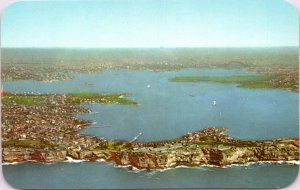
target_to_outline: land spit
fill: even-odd
[[[62,162],[71,159],[76,160],[113,162],[116,166],[120,166],[148,171],[160,169],[172,168],[178,166],[211,166],[222,167],[235,164],[242,165],[250,163],[265,162],[280,162],[299,161],[299,139],[284,139],[262,140],[254,141],[234,139],[228,136],[226,128],[209,128],[187,134],[178,138],[170,140],[151,142],[140,142],[114,141],[87,135],[83,135],[78,132],[91,124],[91,121],[80,120],[73,115],[81,112],[88,113],[92,111],[85,107],[80,103],[110,103],[134,105],[138,105],[137,103],[124,98],[124,94],[117,94],[107,95],[85,93],[81,94],[19,94],[5,93],[2,99],[2,158],[5,163],[33,162],[48,163]]]
[[[1,48],[1,67],[2,72],[1,76],[3,81],[26,80],[44,81],[71,80],[75,77],[74,73],[93,73],[111,69],[149,70],[156,71],[170,71],[191,68],[196,68],[200,69],[207,68],[212,69],[217,68],[250,70],[265,75],[270,75],[272,77],[256,85],[251,84],[248,88],[276,88],[290,90],[297,92],[299,86],[298,65],[299,61],[298,56],[298,49],[295,47],[279,47],[275,48],[164,48],[142,49],[89,49],[85,50],[73,49],[65,49],[45,48],[41,49],[35,48]]]

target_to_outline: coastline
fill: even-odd
[[[238,167],[245,167],[257,164],[284,164],[299,165],[299,148],[295,144],[295,139],[279,139],[255,141],[248,141],[236,140],[230,137],[226,134],[227,130],[223,128],[209,128],[191,133],[190,133],[179,138],[162,142],[123,142],[122,146],[126,146],[129,148],[121,149],[104,149],[100,150],[97,147],[89,150],[68,150],[63,154],[52,153],[40,151],[38,154],[35,150],[27,153],[10,151],[5,153],[3,159],[5,162],[1,165],[13,165],[27,162],[49,164],[59,163],[104,162],[113,164],[117,168],[126,168],[130,170],[145,171],[162,171],[174,168],[185,167],[191,168],[196,167],[215,167],[219,168]],[[103,140],[103,143],[113,143],[117,144],[121,142],[115,142]]]
[[[283,161],[265,161],[251,162],[244,164],[232,164],[220,167],[219,166],[211,165],[207,165],[191,166],[191,167],[184,165],[180,165],[173,167],[161,169],[152,170],[151,172],[162,172],[174,169],[183,168],[189,168],[193,169],[201,167],[214,168],[221,168],[223,169],[235,167],[241,167],[239,168],[258,165],[267,164],[274,165],[278,164],[295,165],[299,166],[300,165],[300,161],[299,160],[287,161],[281,160]],[[94,162],[107,163],[105,164],[113,165],[113,167],[118,168],[123,168],[138,172],[149,172],[145,169],[139,169],[130,165],[117,165],[107,161],[103,159],[102,159],[94,161]],[[89,162],[89,160],[75,160],[69,157],[68,156],[68,160],[59,163],[71,163],[75,164],[85,162]],[[2,166],[6,166],[22,164],[29,163],[27,162],[13,162],[11,163],[1,163]],[[36,163],[48,165],[55,164],[57,163],[48,163],[30,162],[32,163]]]
[[[280,163],[294,161],[299,161],[299,147],[296,143],[299,139],[243,140],[231,138],[227,133],[227,129],[214,127],[192,132],[177,138],[168,140],[148,142],[107,140],[103,138],[87,135],[80,134],[81,130],[91,125],[93,121],[80,120],[73,115],[79,113],[91,113],[91,111],[81,103],[105,103],[123,104],[135,106],[139,103],[122,98],[120,94],[96,94],[92,93],[70,94],[33,94],[29,95],[5,93],[3,99],[3,119],[2,128],[3,132],[2,151],[2,159],[4,163],[22,163],[26,162],[51,163],[67,162],[76,163],[87,161],[101,161],[112,163],[119,167],[124,167],[134,170],[138,170],[153,171],[185,166],[190,167],[200,166],[225,167],[232,165],[246,165],[250,163],[267,162],[273,162]]]

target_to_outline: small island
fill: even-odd
[[[124,93],[118,94],[81,93],[59,94],[16,94],[6,92],[2,97],[2,159],[4,163],[36,162],[45,163],[53,163],[73,160],[82,161],[101,161],[112,162],[117,166],[148,171],[171,168],[179,166],[205,166],[224,167],[237,164],[242,165],[260,162],[283,163],[299,163],[299,139],[283,139],[261,140],[254,141],[234,139],[228,136],[226,128],[209,128],[193,132],[174,139],[154,142],[124,141],[114,141],[87,135],[79,134],[80,130],[90,125],[92,121],[80,120],[73,115],[79,112],[88,113],[92,111],[81,103],[121,104],[120,105],[136,106],[140,104],[125,97],[130,96]]]

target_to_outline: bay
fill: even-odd
[[[73,80],[67,81],[40,82],[34,81],[16,81],[3,83],[5,91],[21,93],[25,92],[44,93],[93,92],[110,93],[129,93],[129,98],[139,102],[140,106],[86,104],[94,111],[90,114],[80,114],[76,116],[96,123],[81,131],[82,134],[94,135],[108,139],[130,140],[141,132],[140,141],[151,141],[176,138],[189,132],[211,127],[226,127],[229,131],[229,135],[235,138],[257,140],[279,138],[299,138],[298,117],[299,113],[298,106],[298,93],[276,89],[249,89],[237,88],[238,84],[224,84],[207,82],[195,83],[181,83],[169,82],[168,79],[175,76],[224,76],[253,74],[252,72],[241,70],[213,69],[184,69],[177,71],[154,72],[147,70],[108,70],[98,73],[80,74],[75,72]],[[81,163],[63,163],[49,164],[27,163],[3,166],[4,177],[12,186],[23,189],[40,189],[44,188],[57,189],[69,188],[73,189],[126,188],[259,188],[274,188],[288,186],[296,177],[300,168],[296,165],[264,165],[260,164],[244,167],[216,168],[201,167],[193,168],[179,168],[153,173],[130,171],[124,168],[115,168],[112,164],[95,162],[83,162]],[[216,106],[212,106],[212,101],[216,101]]]

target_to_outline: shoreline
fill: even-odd
[[[76,118],[75,113],[91,113],[91,110],[81,103],[87,103],[122,104],[135,106],[139,103],[120,97],[123,94],[102,94],[88,93],[66,94],[48,94],[30,95],[5,93],[3,97],[2,150],[2,159],[4,163],[14,163],[33,162],[46,163],[96,161],[103,161],[113,163],[117,166],[141,170],[149,171],[172,168],[179,166],[195,167],[196,166],[206,166],[223,167],[233,164],[244,165],[252,162],[267,161],[299,161],[299,151],[298,138],[286,138],[266,140],[246,140],[234,139],[227,134],[227,129],[214,127],[192,132],[177,138],[158,141],[145,142],[133,141],[121,141],[107,140],[103,138],[89,135],[80,134],[81,130],[91,125],[94,122]]]
[[[15,165],[25,163],[38,163],[45,164],[68,163],[95,162],[103,162],[114,165],[117,168],[125,168],[130,170],[151,172],[152,171],[162,171],[177,168],[184,167],[188,168],[201,167],[228,168],[233,167],[245,167],[257,164],[280,164],[299,165],[299,148],[295,143],[296,139],[279,139],[255,141],[243,141],[233,139],[226,134],[227,130],[223,128],[208,128],[203,130],[190,133],[179,138],[171,140],[167,140],[162,142],[123,142],[129,148],[123,149],[118,149],[110,150],[106,149],[100,150],[96,148],[88,150],[67,151],[62,155],[55,153],[54,156],[49,151],[37,153],[34,149],[33,153],[15,152],[10,152],[12,159],[7,162],[2,163],[2,165]],[[207,144],[210,140],[202,138],[206,137],[216,139],[212,144]],[[121,143],[117,142],[103,140],[103,143]]]
[[[246,48],[209,48],[172,48],[162,49],[158,48],[144,49],[138,49],[126,48],[121,51],[118,49],[111,48],[107,55],[107,49],[92,49],[92,52],[86,51],[83,53],[78,54],[79,49],[66,49],[69,54],[61,53],[59,48],[54,51],[49,51],[49,49],[7,48],[2,49],[3,51],[2,77],[3,81],[29,80],[40,81],[64,81],[73,79],[73,73],[90,73],[101,72],[105,70],[112,69],[146,70],[159,71],[171,71],[189,68],[211,68],[243,69],[266,74],[273,74],[277,76],[271,82],[271,87],[274,85],[283,89],[289,89],[298,90],[298,67],[298,52],[296,47],[271,47],[262,49],[257,47],[248,47],[246,51],[239,51]],[[49,60],[58,55],[65,61],[54,63]],[[124,59],[124,53],[131,56],[129,59]],[[29,59],[26,55],[28,54],[34,55]],[[214,50],[213,54],[209,53],[207,50]],[[158,56],[157,59],[152,59],[154,55]],[[98,52],[96,56],[93,52],[94,50]],[[91,57],[98,62],[91,61]],[[286,64],[286,58],[290,59]],[[43,56],[42,61],[38,58]],[[210,60],[209,65],[206,60]],[[33,74],[32,69],[36,70]],[[72,64],[66,64],[72,61]],[[252,52],[250,56],[248,52]],[[254,63],[253,59],[257,60]],[[224,57],[225,52],[227,56]],[[85,63],[83,67],[82,62]]]
[[[281,160],[283,161],[265,161],[251,162],[244,164],[232,164],[220,167],[219,166],[211,165],[188,166],[184,165],[180,165],[173,167],[168,168],[151,170],[151,172],[164,172],[169,170],[182,168],[195,169],[202,167],[205,168],[219,168],[224,169],[236,167],[245,168],[256,165],[258,166],[263,164],[276,165],[293,165],[298,166],[300,165],[300,161],[298,160],[287,161]],[[50,163],[30,162],[19,162],[5,163],[1,163],[1,166],[9,166],[22,164],[31,163],[36,164],[51,165],[55,164],[64,163],[76,164],[86,162],[92,163],[91,161],[87,160],[75,160],[69,157],[66,161],[62,162]],[[100,163],[104,163],[110,165],[111,165],[115,168],[123,168],[127,169],[131,171],[142,172],[150,172],[145,169],[139,169],[130,165],[117,165],[102,159],[98,160],[92,162],[94,163],[98,162]]]

